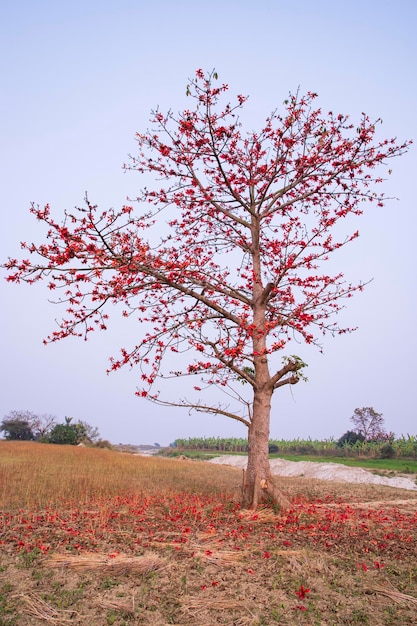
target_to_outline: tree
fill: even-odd
[[[10,426],[12,426],[12,431],[9,431],[9,435],[12,434],[16,435],[20,433],[26,433],[26,439],[31,439],[38,440],[46,437],[56,422],[56,417],[49,414],[42,414],[38,415],[31,411],[25,410],[13,410],[5,417],[2,423],[6,423]],[[20,436],[9,436],[10,439],[23,438]],[[29,438],[29,431],[30,430],[31,435]]]
[[[66,306],[66,316],[46,341],[56,341],[71,335],[87,338],[95,329],[107,329],[110,304],[119,304],[122,317],[135,317],[144,325],[136,343],[111,360],[110,371],[126,365],[139,366],[141,385],[136,394],[159,404],[187,407],[191,410],[220,414],[238,421],[248,428],[249,452],[243,492],[243,505],[255,508],[261,495],[268,494],[285,506],[289,502],[277,492],[271,475],[268,456],[271,400],[276,389],[299,382],[305,364],[299,356],[281,356],[291,338],[319,346],[321,334],[341,334],[352,329],[338,326],[337,315],[345,301],[365,285],[346,283],[341,272],[325,272],[321,266],[341,248],[356,239],[359,233],[341,225],[344,219],[359,217],[367,201],[382,206],[385,196],[374,189],[383,180],[374,170],[406,151],[409,142],[399,143],[394,139],[377,140],[376,129],[381,120],[371,121],[364,113],[355,125],[345,115],[325,114],[312,107],[317,94],[289,95],[282,115],[276,111],[269,116],[260,131],[243,134],[238,115],[248,98],[239,94],[234,104],[222,102],[228,87],[218,83],[217,73],[198,71],[186,90],[192,106],[181,113],[153,111],[150,130],[136,135],[139,153],[124,167],[160,179],[154,189],[144,187],[136,198],[143,211],[139,214],[131,206],[101,211],[86,197],[84,206],[55,221],[48,204],[43,208],[32,204],[31,212],[48,227],[45,242],[21,245],[34,259],[8,259],[8,281],[34,283],[45,278],[51,291],[62,294],[56,300]],[[196,379],[185,398],[164,397],[164,380],[186,376]],[[213,402],[213,386],[225,392],[227,402]]]
[[[79,420],[73,425],[78,429],[80,440],[90,443],[96,442],[99,439],[100,435],[98,428],[93,426],[82,420]]]
[[[34,433],[35,439],[38,440],[47,439],[48,436],[52,429],[56,425],[57,419],[55,415],[45,413],[44,414],[36,415],[32,421],[32,426]]]
[[[0,432],[4,432],[6,440],[21,440],[30,441],[34,439],[34,435],[31,426],[27,420],[20,418],[15,418],[13,417],[9,418],[5,417],[0,424]]]
[[[35,434],[34,423],[37,417],[33,412],[26,410],[12,410],[5,416],[0,424],[0,432],[5,432],[5,438],[9,440],[31,440],[35,439]]]
[[[67,445],[77,445],[79,442],[77,433],[73,426],[67,423],[63,424],[56,424],[50,433],[48,437],[48,443],[54,444]]]
[[[363,442],[365,439],[363,435],[359,433],[349,430],[341,436],[337,442],[337,447],[342,448],[346,445],[352,446],[359,441],[359,442]]]
[[[72,422],[72,417],[65,417],[65,423],[55,425],[48,437],[48,442],[56,444],[77,445],[86,442],[90,443],[98,438],[99,434],[97,429],[87,423],[80,420],[76,422]]]
[[[387,434],[384,428],[384,419],[382,414],[378,413],[371,407],[365,407],[361,408],[356,408],[353,416],[349,419],[354,425],[357,433],[359,433],[363,437],[365,441],[373,441],[384,440],[387,438]]]

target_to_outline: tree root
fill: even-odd
[[[266,485],[265,489],[268,494],[271,498],[274,504],[277,505],[281,513],[285,512],[292,508],[291,502],[274,484],[272,480],[268,481],[270,482],[266,481]]]
[[[259,480],[257,473],[256,475],[253,487],[246,482],[246,473],[243,469],[242,488],[241,487],[242,502],[242,507],[254,511],[256,510],[261,502],[267,499],[271,500],[274,507],[278,508],[281,513],[289,510],[292,506],[290,500],[276,487],[272,478]]]

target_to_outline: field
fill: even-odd
[[[293,508],[281,516],[268,507],[254,513],[241,510],[239,503],[241,471],[200,461],[135,456],[114,451],[19,442],[0,442],[0,626],[55,624],[74,624],[94,626],[146,624],[151,626],[180,625],[211,626],[220,625],[241,626],[282,625],[335,626],[355,624],[416,626],[417,606],[417,493],[385,487],[340,484],[300,478],[278,479]]]
[[[275,452],[282,456],[307,456],[327,458],[341,458],[353,460],[360,458],[377,459],[396,459],[417,461],[417,435],[406,434],[396,439],[391,437],[377,441],[356,441],[354,445],[347,443],[341,445],[333,438],[322,440],[305,439],[285,440],[270,439],[270,452]],[[205,438],[176,439],[175,444],[176,450],[199,451],[207,451],[247,453],[248,449],[248,438]]]

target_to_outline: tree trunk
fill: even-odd
[[[269,459],[269,430],[272,393],[267,390],[255,393],[252,418],[248,433],[249,446],[247,467],[244,478],[243,491],[243,506],[254,511],[262,500],[268,499],[282,510],[287,510],[291,507],[291,503],[275,486],[271,473]]]
[[[267,301],[273,287],[271,282],[264,288],[262,281],[261,249],[260,245],[261,217],[255,204],[251,210],[252,216],[251,226],[253,275],[254,276],[252,300],[253,320],[252,329],[254,380],[253,389],[254,395],[251,420],[248,431],[249,450],[248,455],[248,463],[243,488],[243,506],[254,510],[267,495],[281,510],[290,508],[290,501],[277,490],[272,479],[269,461],[269,441],[271,402],[274,386],[269,370],[267,345],[268,327],[266,316]]]

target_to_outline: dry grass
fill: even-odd
[[[32,442],[10,442],[0,441],[0,508],[62,505],[63,501],[87,502],[93,499],[136,494],[138,496],[149,493],[164,493],[174,490],[179,492],[192,489],[200,494],[234,490],[237,484],[236,476],[241,476],[241,471],[230,468],[226,471],[220,467],[198,461],[182,463],[175,459],[149,457],[117,452],[105,449],[92,449],[80,447],[43,444]]]
[[[75,616],[73,610],[58,610],[43,600],[41,596],[35,593],[28,594],[20,594],[15,596],[19,601],[23,603],[23,613],[33,617],[42,622],[61,625],[63,624],[72,623]]]
[[[241,511],[234,496],[239,493],[242,472],[230,467],[172,459],[134,456],[111,451],[0,441],[0,626],[36,626],[46,624],[85,626],[129,626],[134,624],[192,626],[347,626],[355,623],[373,626],[415,626],[417,599],[417,493],[372,485],[348,485],[301,478],[280,478],[281,488],[292,501],[294,509],[283,517],[266,506],[255,512]]]
[[[107,612],[111,612],[111,614],[118,613],[122,614],[131,619],[135,619],[135,604],[133,600],[131,607],[127,604],[115,601],[104,601],[104,600],[100,602],[100,608]]]
[[[395,602],[403,606],[408,606],[406,604],[417,605],[417,598],[410,595],[405,594],[398,591],[393,588],[389,588],[386,586],[379,585],[375,585],[370,588],[370,592],[374,592],[386,596]]]
[[[46,561],[45,566],[56,568],[71,568],[79,571],[98,572],[102,575],[106,576],[111,575],[115,576],[131,574],[134,575],[146,575],[152,572],[155,572],[167,566],[166,560],[152,553],[147,555],[132,557],[120,555],[111,558],[107,555],[93,554],[70,555],[54,554]]]

